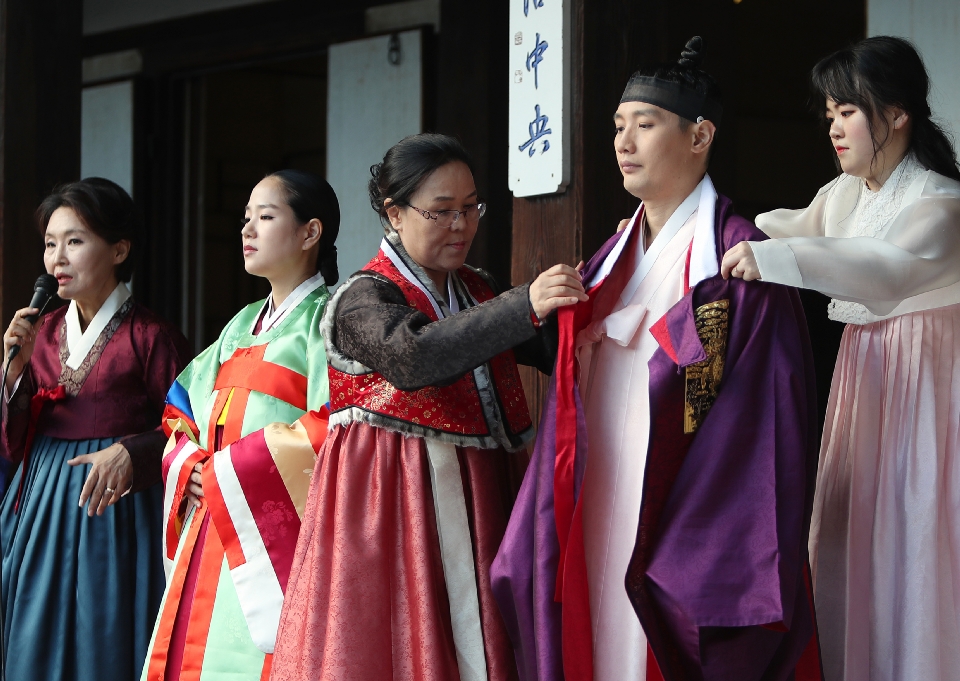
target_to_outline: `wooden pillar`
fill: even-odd
[[[43,271],[41,238],[36,230],[34,214],[39,202],[58,183],[78,179],[80,171],[81,61],[82,4],[79,0],[0,0],[0,324],[5,328],[13,312],[29,302],[35,280]]]

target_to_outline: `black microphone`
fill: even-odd
[[[36,322],[39,316],[50,301],[57,293],[59,286],[56,278],[49,274],[43,274],[37,279],[34,289],[34,294],[28,307],[40,309],[40,313],[33,315],[27,315],[23,317],[27,321],[32,324]],[[14,358],[21,350],[21,345],[12,346],[8,354],[8,362]]]

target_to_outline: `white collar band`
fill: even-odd
[[[114,290],[103,303],[86,329],[82,332],[79,317],[79,313],[76,302],[71,300],[66,315],[67,344],[69,353],[66,363],[68,367],[77,371],[92,349],[95,343],[114,315],[132,294],[124,283],[120,282]]]
[[[453,287],[452,277],[448,272],[447,285],[449,304],[445,306],[438,301],[428,288],[419,279],[407,265],[392,243],[385,237],[381,243],[381,250],[405,278],[424,293],[434,309],[438,319],[448,316],[442,308],[447,307],[450,315],[459,312],[459,303]]]
[[[705,175],[699,184],[672,214],[647,252],[643,254],[639,265],[622,293],[621,300],[630,300],[663,249],[696,210],[697,219],[691,252],[690,279],[689,284],[691,288],[702,281],[719,273],[716,251],[715,222],[716,190],[709,175]],[[642,228],[639,224],[643,209],[643,204],[638,208],[625,231],[586,286],[587,290],[597,285],[609,275],[622,253],[631,236],[632,230]]]
[[[260,333],[263,333],[278,325],[311,293],[324,283],[322,274],[318,272],[298,285],[284,300],[277,310],[273,308],[273,300],[272,293],[268,295],[260,314],[254,322],[251,334],[256,327],[257,322],[262,318]]]

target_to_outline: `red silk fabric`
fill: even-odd
[[[328,681],[445,681],[459,677],[437,529],[425,441],[355,422],[346,427],[336,427],[325,442],[316,465],[279,628],[271,678],[277,681],[324,679]],[[510,485],[513,456],[504,451],[457,448],[476,562],[483,637],[490,681],[506,681],[518,678],[513,651],[490,589],[489,569],[505,530],[514,495]]]

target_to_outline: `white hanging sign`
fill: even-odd
[[[510,39],[509,154],[509,184],[514,196],[521,197],[558,193],[565,190],[570,177],[570,150],[569,135],[570,107],[569,8],[571,0],[510,0]]]

